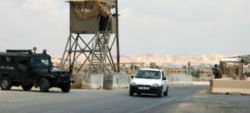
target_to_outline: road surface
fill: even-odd
[[[169,90],[169,96],[160,98],[156,97],[153,95],[144,95],[139,97],[137,96],[130,97],[129,94],[128,89],[118,90],[73,90],[69,93],[61,93],[60,90],[52,90],[48,93],[41,93],[36,90],[28,91],[23,91],[19,89],[8,91],[0,91],[0,113],[183,113],[234,113],[250,113],[250,96],[234,95],[214,95],[206,93],[208,86],[172,86]]]

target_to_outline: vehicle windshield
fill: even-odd
[[[156,71],[146,70],[141,70],[139,71],[138,71],[135,77],[135,78],[139,78],[152,79],[160,79],[161,77],[160,71]]]
[[[31,61],[32,65],[35,66],[43,66],[44,67],[45,66],[46,67],[51,65],[50,60],[48,58],[44,58],[38,57],[36,58],[32,58]]]

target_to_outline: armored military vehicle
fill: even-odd
[[[69,92],[71,87],[71,80],[72,76],[71,71],[67,71],[63,70],[53,69],[53,65],[51,61],[51,57],[46,52],[46,50],[43,51],[43,53],[37,54],[31,50],[8,50],[5,52],[0,52],[0,86],[2,90],[10,90],[12,86],[22,86],[23,90],[27,91],[31,90],[33,86],[35,87],[39,87],[41,92],[48,92],[50,87],[56,87],[61,88],[62,92]]]

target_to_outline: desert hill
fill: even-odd
[[[194,56],[190,55],[173,55],[167,54],[149,55],[122,55],[121,58],[121,62],[145,62],[146,66],[148,64],[150,64],[150,62],[155,62],[159,65],[169,64],[180,65],[186,65],[189,61],[192,65],[207,64],[218,64],[220,59],[222,58],[229,57],[229,56],[207,53],[209,54],[203,54]]]
[[[190,61],[191,65],[208,64],[218,64],[221,58],[230,57],[230,56],[220,55],[221,54],[206,53],[208,54],[193,55],[195,56],[189,55],[180,55],[162,54],[149,54],[145,55],[141,54],[135,55],[136,54],[121,55],[121,62],[127,62],[125,63],[132,62],[143,62],[147,65],[151,63],[151,62],[155,62],[159,65],[171,64],[176,65],[186,65],[188,61],[189,63]],[[52,59],[52,61],[56,64],[60,63],[61,56],[53,56]],[[85,59],[80,57],[79,62],[81,62]],[[230,55],[232,56],[236,56],[234,55]]]

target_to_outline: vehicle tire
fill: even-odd
[[[134,91],[133,93],[130,89],[129,95],[132,96],[134,95]]]
[[[48,92],[50,87],[50,83],[48,79],[46,78],[42,78],[40,81],[40,91],[43,92]]]
[[[71,88],[71,84],[69,83],[65,83],[67,84],[63,84],[61,88],[62,92],[67,93],[69,92]]]
[[[32,89],[33,85],[22,85],[23,90],[26,91],[30,91]]]
[[[1,84],[1,89],[4,90],[10,90],[11,88],[11,81],[8,76],[5,76],[1,78],[1,82],[0,86]]]
[[[164,91],[164,96],[168,96],[168,91],[169,87],[168,86],[165,92]]]
[[[157,94],[158,97],[162,97],[162,87]]]

